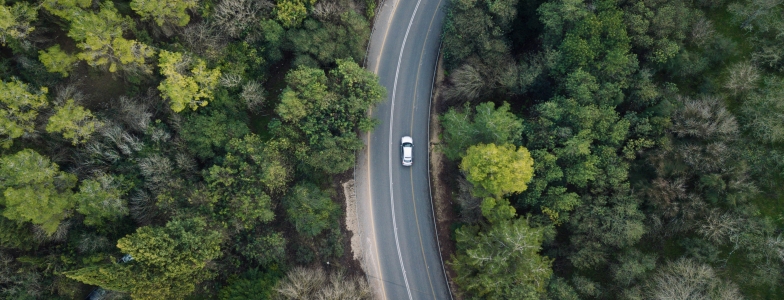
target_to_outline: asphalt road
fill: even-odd
[[[445,0],[387,0],[380,9],[369,45],[367,67],[379,76],[380,81],[388,90],[387,100],[370,111],[381,122],[374,131],[365,135],[366,149],[359,156],[355,174],[363,253],[363,266],[379,299],[452,299],[445,276],[436,236],[430,193],[428,164],[429,140],[428,129],[431,92],[438,53]],[[401,166],[400,138],[407,135],[414,139],[413,167]]]

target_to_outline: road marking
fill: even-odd
[[[380,62],[381,57],[384,51],[384,47],[386,42],[390,26],[391,23],[396,12],[399,2],[399,0],[395,1],[392,12],[390,13],[390,17],[387,23],[385,31],[383,37],[378,56],[377,57],[374,70],[374,73],[378,74],[378,70]]]
[[[418,214],[416,208],[416,204],[413,181],[413,172],[410,168],[410,181],[412,192],[412,201],[414,209],[414,213],[422,255],[425,265],[428,270],[426,271],[431,289],[432,294],[434,299],[437,299],[429,270],[429,267],[423,246],[421,229],[418,220]],[[420,74],[425,48],[423,45],[420,55],[416,74],[414,92],[415,90],[415,96],[418,88]],[[428,39],[436,16],[438,13],[438,8],[432,16],[425,39],[425,44]],[[413,102],[411,114],[410,132],[413,132],[414,114],[416,107],[416,101]],[[428,141],[427,139],[428,147],[428,159],[429,157],[429,111],[428,114]],[[438,239],[437,230],[433,232],[436,234],[436,239]],[[439,258],[440,256],[440,247],[435,250],[439,252]],[[433,78],[434,83],[436,73],[434,71]],[[436,7],[440,7],[441,0],[440,0]],[[429,184],[429,169],[428,172],[428,186]],[[436,56],[436,69],[438,59]],[[431,85],[431,98],[432,96],[432,83]],[[444,273],[444,278],[446,281],[446,274]],[[448,281],[446,284],[449,290]],[[431,200],[431,210],[432,208],[432,198]],[[450,297],[451,299],[451,292],[449,292]],[[435,217],[434,219],[434,226],[435,224]],[[441,261],[443,269],[443,260],[442,263]],[[428,166],[429,164],[429,158],[428,160]],[[428,189],[428,195],[430,192]]]
[[[392,211],[394,235],[399,260],[403,274],[405,284],[409,300],[413,300],[407,278],[400,248],[397,230],[394,206],[393,184],[392,179],[392,133],[394,117],[394,107],[397,83],[399,75],[399,71],[405,46],[410,29],[419,6],[422,0],[417,0],[417,3],[411,17],[401,46],[394,80],[391,100],[389,133],[388,156],[388,160],[390,184],[390,202]]]
[[[382,292],[382,299],[386,299],[385,287],[382,270],[380,264],[380,258],[378,255],[379,249],[376,237],[377,236],[375,226],[373,206],[373,199],[372,192],[370,187],[372,183],[372,175],[370,165],[370,149],[371,145],[370,142],[370,138],[371,134],[369,132],[367,135],[366,159],[368,183],[367,181],[367,189],[370,207],[370,217],[371,227],[373,232],[373,236],[374,252],[377,270],[381,282]],[[372,116],[372,107],[369,112]]]
[[[434,65],[432,82],[431,83],[431,92],[428,105],[428,128],[427,135],[428,153],[427,157],[428,173],[427,171],[428,179],[428,195],[430,200],[432,217],[437,244],[438,249],[437,250],[441,264],[445,282],[450,299],[453,299],[450,285],[441,253],[440,243],[438,235],[437,221],[435,215],[435,209],[433,204],[431,183],[429,166],[430,166],[429,158],[430,150],[430,133],[429,126],[431,121],[430,117],[431,117],[430,111],[432,108],[433,89],[437,75],[437,71],[442,41],[439,44],[438,50],[436,56],[436,61]],[[436,15],[441,8],[441,2],[444,0],[439,0],[436,11],[431,19],[428,31],[428,36],[432,28],[432,26]]]

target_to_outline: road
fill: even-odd
[[[381,122],[373,132],[363,135],[366,147],[359,155],[355,172],[358,214],[363,250],[362,265],[379,299],[451,299],[436,236],[430,193],[428,163],[430,100],[444,14],[443,8],[446,0],[386,0],[378,12],[370,42],[366,64],[367,68],[379,76],[380,83],[388,89],[387,100],[372,109],[371,114]],[[414,139],[413,167],[401,166],[400,139],[407,134]]]

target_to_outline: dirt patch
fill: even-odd
[[[451,191],[456,190],[454,183],[450,184],[451,178],[450,174],[454,174],[454,163],[449,162],[439,150],[441,128],[438,118],[443,108],[441,93],[444,80],[443,53],[438,58],[438,64],[430,111],[430,154],[431,192],[441,255],[443,259],[448,282],[454,299],[462,299],[456,285],[453,280],[457,275],[448,262],[456,251],[455,242],[451,237],[451,225],[457,220]]]
[[[346,214],[346,217],[340,219],[341,230],[343,234],[342,242],[344,250],[339,262],[339,268],[345,269],[348,275],[362,277],[366,277],[364,270],[360,267],[359,257],[353,249],[360,248],[354,245],[354,241],[359,240],[358,225],[356,221],[356,210],[355,201],[348,201],[348,197],[354,197],[353,182],[353,170],[342,173],[332,178],[332,182],[333,186],[337,192],[334,199],[339,203]],[[345,187],[349,182],[352,188],[347,190]]]
[[[354,261],[355,260],[360,260],[362,256],[362,252],[359,231],[359,225],[357,216],[356,197],[354,182],[356,182],[352,179],[342,184],[346,203],[346,212],[345,221],[347,230],[351,233],[350,243]]]

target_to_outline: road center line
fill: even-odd
[[[414,191],[413,178],[413,170],[410,168],[410,182],[412,193],[412,201],[414,210],[414,214],[422,255],[426,268],[426,272],[433,297],[433,299],[438,299],[435,293],[435,291],[430,273],[430,269],[423,246],[421,229],[420,226],[416,206],[416,199]],[[424,56],[425,46],[424,43],[420,53],[415,82],[415,96],[419,86],[419,79],[421,72],[420,72]],[[426,44],[432,30],[432,26],[438,11],[437,9],[431,18],[425,38],[425,42]],[[416,97],[411,112],[410,132],[413,132],[414,114],[416,107]],[[430,105],[428,105],[428,145],[427,150],[429,158],[429,114]],[[438,238],[437,231],[433,231],[437,240]],[[439,258],[440,256],[440,246],[435,250],[439,251]],[[436,62],[435,67],[437,67],[438,58],[436,56]],[[436,75],[433,71],[433,83]],[[439,0],[437,7],[440,7],[441,0]],[[432,83],[430,93],[432,97]],[[428,199],[431,201],[431,210],[432,208],[432,199]],[[430,190],[428,190],[428,195],[430,195]],[[429,183],[429,175],[428,177],[428,185]],[[428,160],[428,167],[429,165],[429,159]],[[436,222],[434,217],[433,221]],[[448,288],[448,282],[446,284]],[[451,298],[451,292],[449,294]]]
[[[395,74],[391,100],[389,133],[388,156],[389,175],[390,181],[390,201],[392,213],[393,228],[398,256],[402,271],[409,300],[413,300],[407,278],[400,248],[397,230],[394,203],[392,172],[392,149],[393,141],[392,137],[394,120],[394,109],[396,90],[399,75],[399,71],[405,46],[410,29],[419,6],[422,0],[417,0],[417,3],[410,20],[402,43]]]

